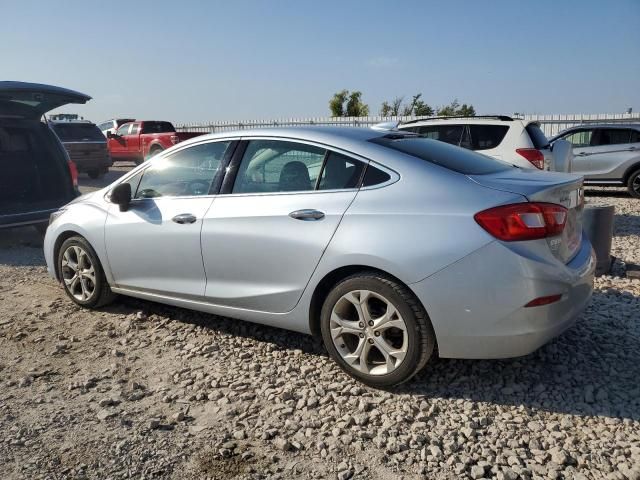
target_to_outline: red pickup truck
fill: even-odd
[[[175,128],[169,121],[135,121],[121,125],[115,133],[107,131],[108,147],[113,161],[133,161],[137,164],[180,142],[204,134],[200,132],[177,132]]]

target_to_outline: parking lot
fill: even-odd
[[[3,232],[0,241],[0,358],[0,470],[5,478],[329,478],[449,478],[640,479],[640,280],[626,279],[626,264],[640,263],[640,202],[617,190],[589,190],[587,200],[616,206],[613,274],[597,278],[593,301],[573,328],[535,353],[521,359],[494,361],[433,360],[414,380],[389,392],[369,389],[342,373],[326,354],[319,340],[296,333],[132,299],[121,299],[99,311],[83,310],[68,300],[57,284],[46,275],[40,238],[33,228]],[[81,191],[86,192],[110,183],[132,167],[119,163],[100,181],[80,176]]]

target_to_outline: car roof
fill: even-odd
[[[629,123],[627,124],[623,123],[585,123],[568,128],[562,131],[564,132],[578,129],[591,128],[617,128],[626,129],[630,128],[635,129],[640,129],[640,123]]]
[[[505,116],[472,116],[470,117],[436,117],[414,120],[401,123],[397,128],[407,128],[411,126],[446,124],[452,123],[459,124],[489,124],[494,125],[505,124],[507,125],[517,123],[537,123],[534,121],[528,121],[518,118],[513,118]]]
[[[248,137],[272,137],[285,138],[295,140],[305,140],[344,148],[348,145],[355,143],[360,143],[375,138],[394,133],[387,131],[379,131],[368,128],[358,127],[309,126],[301,126],[297,127],[273,127],[248,129],[202,135],[180,143],[180,145],[184,145],[188,143],[197,143],[204,140],[224,139]],[[405,132],[397,132],[398,134],[405,135]]]

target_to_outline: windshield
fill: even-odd
[[[451,145],[447,143],[413,135],[407,136],[393,134],[369,140],[384,147],[392,149],[466,175],[478,175],[494,173],[515,167],[511,165],[493,158],[462,148]]]
[[[87,123],[85,124],[75,123],[71,123],[67,124],[57,124],[53,125],[53,129],[62,142],[100,141],[105,142],[105,137],[96,125]]]
[[[143,124],[143,128],[141,133],[158,133],[175,132],[175,128],[170,122],[160,121],[145,121]]]

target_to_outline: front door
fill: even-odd
[[[126,137],[133,123],[125,123],[116,130],[115,134],[108,138],[108,148],[112,158],[114,161],[119,160],[127,160],[127,148]]]
[[[240,162],[234,162],[237,173],[231,193],[218,196],[204,218],[202,234],[202,247],[207,283],[205,294],[209,303],[252,310],[280,313],[292,310],[297,303],[348,207],[355,197],[364,165],[359,161],[314,145],[290,141],[267,139],[256,139],[249,142]]]
[[[203,297],[206,281],[201,251],[200,238],[202,222],[214,199],[212,194],[225,152],[232,142],[210,142],[189,146],[169,155],[154,159],[148,168],[127,181],[132,185],[133,199],[129,210],[121,213],[118,206],[112,205],[109,210],[105,227],[105,239],[110,270],[118,287],[178,296],[186,298]]]

